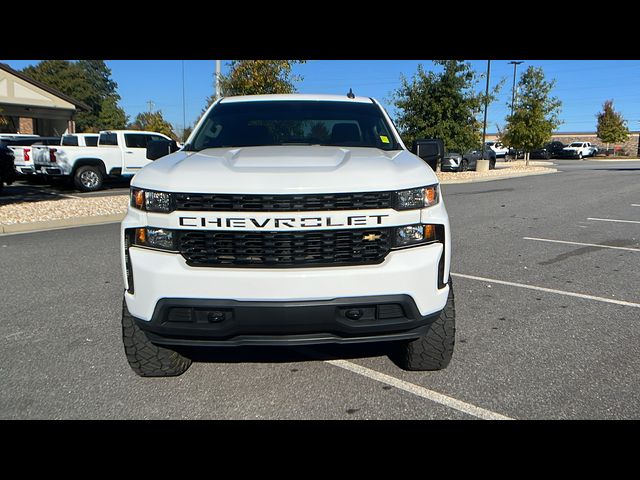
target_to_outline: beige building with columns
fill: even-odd
[[[34,134],[44,136],[60,136],[66,133],[75,133],[75,123],[74,119],[78,109],[89,110],[87,105],[64,94],[13,69],[7,65],[0,63],[0,114],[2,121],[0,121],[0,133]]]

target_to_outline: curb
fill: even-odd
[[[544,171],[533,172],[529,172],[518,174],[506,175],[500,176],[484,177],[468,179],[454,180],[450,180],[440,181],[440,183],[444,185],[449,184],[455,184],[472,183],[483,182],[515,178],[529,176],[548,174],[552,173],[556,173],[559,171],[554,168],[549,168]]]
[[[121,222],[126,214],[119,214],[103,215],[83,217],[76,217],[72,218],[55,220],[4,225],[0,225],[0,234],[26,233],[67,228]]]
[[[592,158],[587,158],[589,159],[585,159],[585,161],[608,162],[636,162],[640,161],[640,158],[605,158],[600,159]]]

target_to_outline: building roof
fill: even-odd
[[[21,79],[34,85],[39,88],[72,104],[86,111],[90,111],[92,109],[88,105],[65,94],[43,83],[33,79],[21,72],[12,69],[9,65],[0,62],[0,69],[5,71]]]

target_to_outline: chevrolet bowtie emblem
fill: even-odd
[[[381,238],[381,235],[380,235],[372,233],[364,236],[363,236],[362,240],[369,241],[373,241],[377,240]]]

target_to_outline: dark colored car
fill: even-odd
[[[559,141],[553,141],[546,144],[543,148],[535,150],[530,153],[530,159],[542,159],[561,158],[563,155],[563,149],[566,145]]]
[[[8,148],[6,144],[0,142],[0,192],[5,184],[12,184],[16,177],[16,173],[14,163],[14,156],[12,151]]]
[[[461,171],[474,170],[476,169],[477,161],[481,159],[483,155],[482,150],[479,149],[475,150],[469,150],[463,154],[452,152],[445,153],[441,166],[441,171]],[[496,159],[496,153],[489,146],[485,146],[484,151],[484,158],[490,160],[489,169],[495,169]]]

